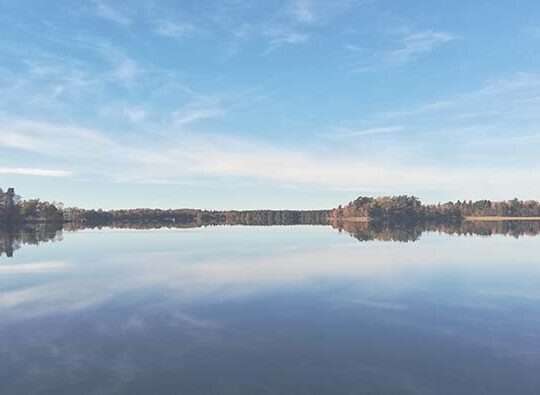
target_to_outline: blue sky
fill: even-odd
[[[536,1],[401,1],[397,0],[171,1],[0,1],[0,186],[14,186],[24,197],[39,197],[85,207],[324,208],[347,202],[358,195],[413,194],[428,202],[480,198],[503,199],[516,197],[540,199],[540,3]]]

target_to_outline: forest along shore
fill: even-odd
[[[340,206],[330,212],[330,221],[364,222],[368,221],[387,222],[428,222],[432,221],[451,222],[467,220],[472,221],[523,220],[540,220],[540,202],[532,200],[522,201],[515,198],[507,201],[493,202],[489,200],[471,201],[462,201],[433,204],[424,204],[417,198],[413,196],[385,196],[381,197],[360,197],[349,203],[344,207]]]
[[[14,188],[9,188],[4,192],[0,187],[0,227],[27,226],[41,223],[68,224],[79,227],[109,226],[114,227],[141,227],[156,226],[187,227],[213,225],[257,225],[332,224],[338,222],[378,222],[401,223],[438,222],[444,223],[466,221],[527,221],[540,220],[540,202],[533,200],[522,201],[517,199],[495,202],[488,200],[451,202],[435,204],[423,204],[417,197],[404,195],[398,196],[366,197],[362,196],[343,206],[328,210],[234,210],[166,209],[152,209],[144,208],[115,210],[87,209],[72,207],[64,208],[63,204],[32,199],[25,200],[16,194]]]

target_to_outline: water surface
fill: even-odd
[[[21,246],[12,258],[0,257],[0,394],[144,394],[539,394],[540,388],[540,238],[524,235],[518,238],[501,235],[485,236],[409,231],[390,237],[384,229],[374,235],[362,229],[348,229],[356,238],[327,226],[225,227],[148,230],[111,229],[56,233],[47,243]]]

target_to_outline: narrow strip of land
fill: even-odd
[[[44,224],[61,224],[68,223],[75,226],[95,226],[142,227],[153,226],[190,227],[206,225],[275,225],[344,223],[366,223],[370,222],[385,223],[445,223],[466,221],[473,222],[540,221],[540,201],[514,199],[505,201],[493,202],[489,200],[451,202],[435,204],[424,204],[415,196],[389,196],[371,197],[361,196],[344,206],[340,205],[335,209],[311,210],[207,210],[183,208],[179,209],[153,209],[145,208],[106,210],[84,209],[73,207],[67,208],[60,204],[47,202],[36,199],[25,200],[16,194],[14,188],[9,188],[4,192],[0,187],[0,225],[4,227]]]
[[[368,217],[339,217],[338,219],[339,221],[356,222],[370,222],[371,219]]]
[[[535,217],[503,216],[466,216],[464,219],[467,221],[540,221],[540,217],[534,216]]]
[[[470,221],[490,221],[494,222],[501,221],[540,221],[540,217],[534,216],[529,217],[511,216],[465,216],[463,220]],[[369,222],[371,219],[368,217],[342,217],[338,220],[348,222]]]

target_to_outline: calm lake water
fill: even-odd
[[[426,232],[416,242],[361,241],[327,226],[234,227],[162,230],[86,230],[63,233],[62,239],[16,249],[13,258],[0,257],[0,394],[10,394],[484,394],[540,394],[540,236],[463,236]]]

